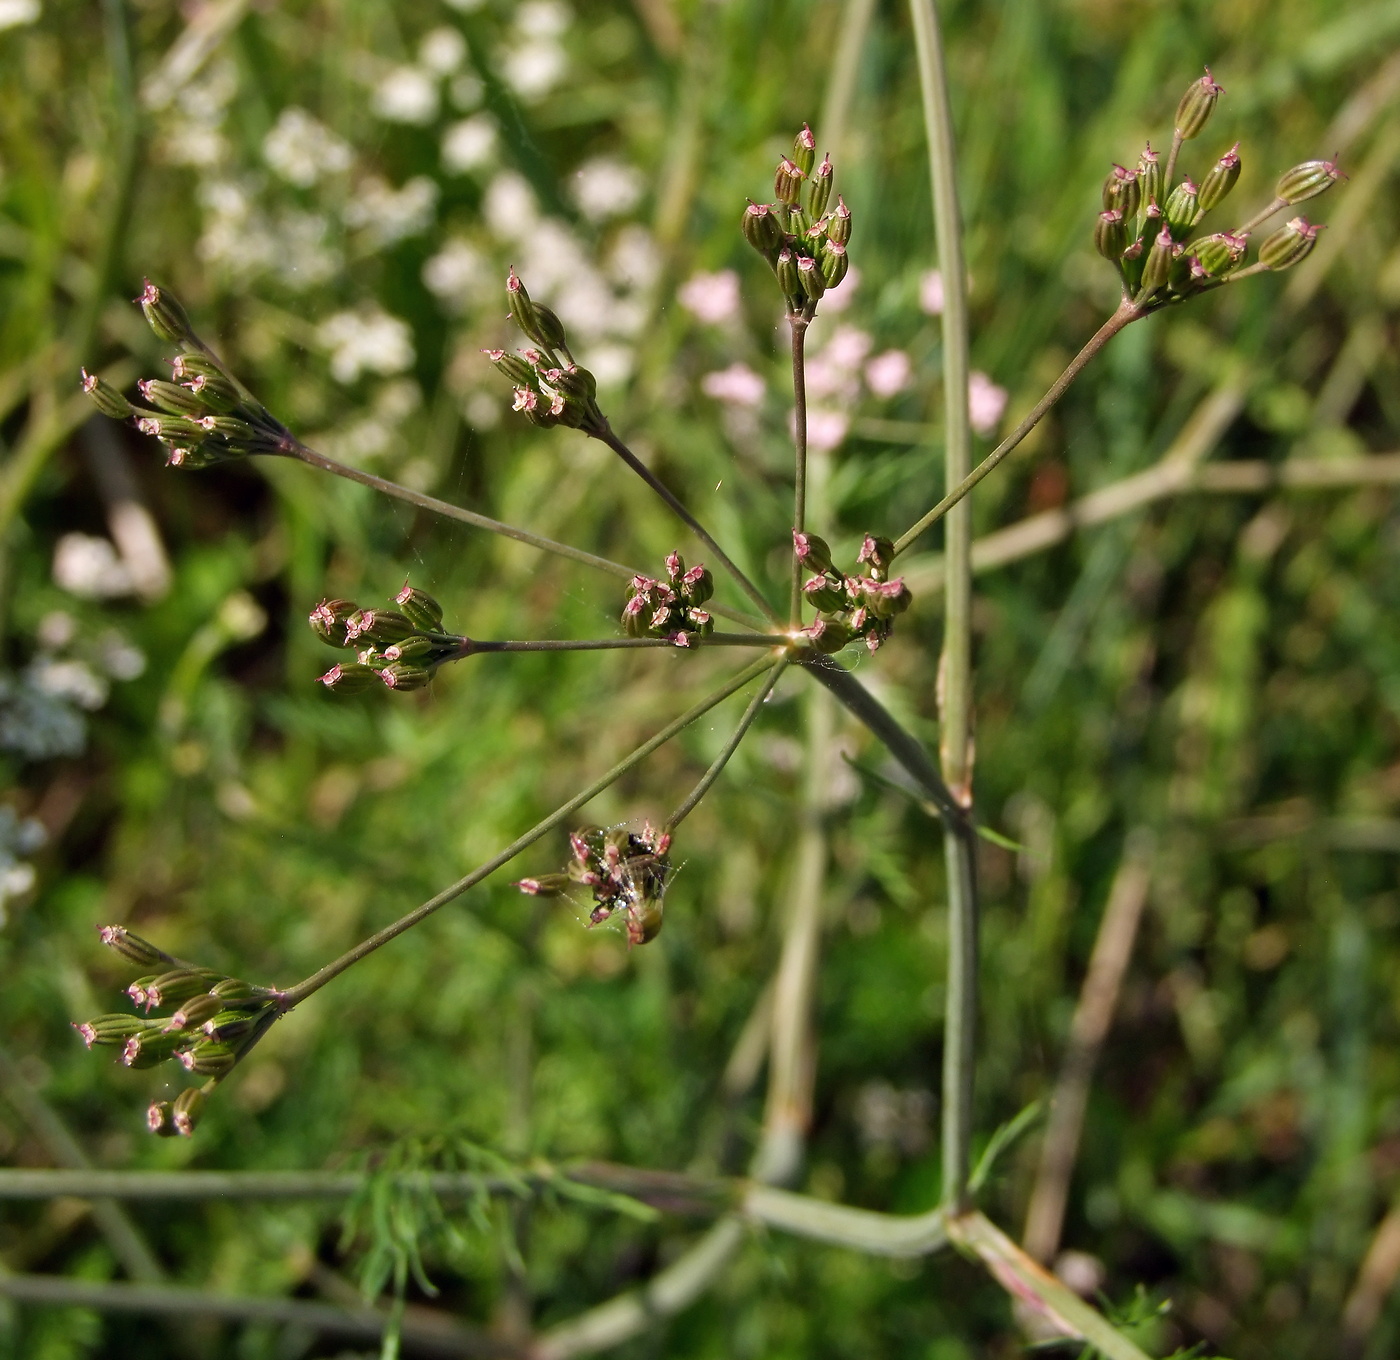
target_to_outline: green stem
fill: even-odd
[[[724,747],[692,791],[667,819],[663,829],[672,834],[705,796],[740,744],[790,662],[784,657],[779,659],[769,676],[751,701]]]
[[[791,643],[788,635],[713,633],[706,638],[692,633],[690,643],[682,645],[668,638],[556,639],[492,640],[467,639],[463,640],[462,657],[481,653],[504,653],[592,651],[661,648],[681,650],[720,646],[753,647],[786,647]]]
[[[791,335],[792,376],[794,395],[794,434],[795,458],[793,531],[795,536],[805,529],[807,485],[807,410],[805,380],[805,335],[810,322],[805,316],[790,314],[788,318]],[[802,564],[793,552],[790,622],[793,629],[801,628],[802,620]]]
[[[1020,424],[1000,444],[936,505],[895,541],[896,554],[902,553],[928,528],[949,512],[1013,451],[1058,401],[1088,363],[1107,343],[1111,338],[1144,313],[1125,300],[1116,312],[1103,324]]]
[[[709,533],[683,504],[605,423],[602,431],[595,436],[607,445],[649,486],[653,489],[701,541],[771,623],[780,624],[780,617],[758,589],[721,548]]]
[[[777,663],[774,657],[759,659],[630,753],[581,793],[572,798],[492,858],[403,917],[353,947],[344,954],[283,994],[283,1010],[290,1010],[353,965],[414,926],[446,904],[463,894],[560,824],[666,742],[747,683]]]
[[[1174,129],[1172,142],[1163,175],[1162,188],[1163,195],[1170,195],[1173,187],[1173,181],[1177,162],[1184,139],[1179,129]],[[1164,208],[1166,203],[1157,205]]]
[[[1242,224],[1234,229],[1231,234],[1237,236],[1243,236],[1251,232],[1275,213],[1288,206],[1288,200],[1276,197],[1271,202]]]

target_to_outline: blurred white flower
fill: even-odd
[[[1007,390],[995,384],[987,374],[974,370],[969,376],[968,390],[969,400],[969,417],[972,428],[979,434],[988,435],[997,428],[1008,402]]]
[[[419,62],[422,67],[439,75],[449,75],[460,68],[467,54],[466,40],[456,28],[444,25],[434,29],[424,36],[419,47]]]
[[[422,273],[424,284],[449,310],[460,311],[472,302],[481,300],[494,289],[495,283],[491,276],[491,264],[481,251],[464,240],[456,239],[446,243],[440,251],[425,262]]]
[[[635,223],[624,226],[617,234],[607,258],[606,269],[609,277],[620,287],[630,289],[645,289],[655,282],[661,268],[661,257],[654,238],[649,230],[640,224]]]
[[[842,325],[836,329],[821,351],[821,357],[835,368],[849,372],[857,370],[873,346],[873,338],[869,333],[852,326]]]
[[[426,176],[415,176],[397,190],[377,176],[369,176],[358,185],[355,194],[345,206],[344,217],[347,226],[364,231],[373,247],[382,248],[425,231],[431,223],[439,192],[437,184]]]
[[[84,662],[72,659],[60,660],[40,657],[30,664],[29,674],[36,687],[50,697],[65,699],[86,710],[95,711],[105,703],[110,689],[109,682],[95,672]]]
[[[941,271],[935,269],[924,272],[921,276],[919,290],[919,302],[922,311],[929,315],[941,315],[944,308],[944,289]]]
[[[864,372],[867,386],[874,396],[885,398],[893,396],[908,386],[912,373],[912,365],[908,355],[903,350],[891,349],[873,358],[866,364]]]
[[[108,539],[74,532],[63,535],[56,544],[52,568],[53,579],[60,588],[81,598],[90,599],[115,598],[133,593],[134,587],[129,570],[121,561],[113,544]]]
[[[542,218],[536,222],[522,242],[523,252],[517,264],[518,271],[533,295],[537,293],[547,300],[555,291],[569,286],[582,278],[596,276],[590,257],[567,226],[553,218]]]
[[[386,121],[422,126],[432,121],[438,112],[439,96],[437,85],[432,75],[414,66],[402,66],[393,70],[379,82],[372,94],[371,105],[374,112]]]
[[[352,383],[364,372],[391,374],[401,372],[413,364],[415,356],[411,331],[407,323],[371,305],[358,311],[343,311],[330,317],[318,327],[317,338],[321,346],[330,352],[331,375],[342,384]]]
[[[477,390],[468,396],[463,407],[463,413],[467,422],[473,429],[488,430],[499,426],[502,416],[501,404],[498,398],[485,391]]]
[[[590,267],[568,278],[548,292],[553,306],[570,335],[586,339],[623,332],[614,295],[600,275]]]
[[[587,349],[580,358],[582,365],[592,371],[600,387],[615,387],[626,381],[631,375],[634,364],[634,354],[629,347],[618,344],[600,344]]]
[[[717,325],[738,317],[741,309],[739,278],[734,270],[726,269],[712,273],[701,272],[694,275],[681,286],[677,293],[678,301],[699,320],[707,324]]]
[[[481,103],[484,93],[484,87],[480,78],[475,73],[467,72],[454,77],[449,87],[449,94],[452,105],[463,112],[477,108]]]
[[[535,194],[523,176],[513,171],[503,171],[494,177],[486,190],[482,205],[482,214],[493,234],[503,241],[511,242],[526,239],[539,222],[539,213]]]
[[[269,239],[271,248],[270,268],[289,286],[296,290],[310,288],[331,278],[341,267],[339,254],[327,245],[329,226],[327,219],[316,213],[289,210],[282,213],[271,226]]]
[[[144,672],[146,665],[145,654],[115,629],[107,629],[97,638],[97,662],[111,679],[122,681],[127,681],[137,678]]]
[[[311,187],[321,176],[343,172],[350,167],[352,159],[351,147],[303,108],[290,107],[283,110],[276,123],[263,142],[263,157],[271,169],[287,182],[302,188]]]
[[[598,157],[585,162],[575,171],[571,186],[573,199],[584,216],[591,221],[599,222],[628,214],[640,201],[645,190],[645,178],[637,167],[606,157]]]
[[[559,0],[527,0],[517,10],[515,24],[518,31],[527,36],[538,38],[549,38],[561,36],[571,24],[573,16],[571,9]]]
[[[159,149],[162,159],[169,164],[203,167],[215,166],[225,159],[228,148],[227,138],[216,128],[191,121],[181,120],[170,129],[160,142]]]
[[[27,862],[12,862],[0,870],[0,925],[6,921],[5,904],[11,898],[22,896],[31,890],[36,880],[36,872],[34,866]],[[3,6],[4,0],[0,0],[0,19],[3,18]]]
[[[78,627],[77,622],[71,614],[64,610],[51,610],[41,618],[37,632],[37,640],[42,648],[53,651],[59,650],[69,645],[77,637]]]
[[[39,0],[0,0],[0,30],[32,23],[39,18],[41,11]]]
[[[714,399],[732,405],[753,408],[761,405],[766,394],[766,385],[762,377],[748,366],[736,361],[727,368],[706,374],[701,381],[702,392]]]
[[[497,126],[491,115],[483,112],[452,124],[444,132],[442,144],[442,158],[444,166],[450,173],[464,173],[487,167],[496,160]]]
[[[809,409],[807,422],[808,448],[815,451],[831,451],[839,447],[846,437],[849,427],[849,417],[843,412],[819,409]],[[790,417],[790,429],[795,430],[795,412]]]
[[[567,68],[567,56],[563,48],[552,38],[530,40],[504,54],[500,61],[501,77],[514,93],[524,100],[533,100],[546,94],[560,82]]]
[[[847,268],[846,276],[835,288],[829,289],[823,294],[821,306],[824,314],[837,314],[846,310],[853,300],[861,279],[861,272],[857,266],[852,265]]]
[[[463,13],[473,12],[479,9],[485,4],[485,0],[445,0],[449,7]]]

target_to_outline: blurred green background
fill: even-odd
[[[563,834],[349,973],[279,1025],[186,1142],[149,1139],[143,1109],[169,1082],[84,1051],[67,1022],[112,1008],[129,977],[92,929],[119,920],[178,953],[265,983],[289,984],[473,867],[729,673],[723,653],[477,657],[415,695],[331,696],[312,683],[333,659],[302,622],[323,594],[381,603],[409,576],[473,636],[608,636],[622,601],[614,582],[286,463],[165,471],[155,442],[90,416],[75,383],[80,363],[128,384],[163,357],[130,301],[147,273],[174,289],[235,372],[309,444],[409,485],[653,571],[687,536],[600,445],[524,424],[478,349],[507,341],[501,280],[510,264],[568,323],[615,424],[774,593],[786,577],[790,447],[777,293],[736,226],[802,119],[816,124],[855,216],[855,280],[812,332],[821,524],[844,555],[867,530],[899,533],[941,486],[939,340],[927,171],[907,10],[826,0],[298,0],[260,4],[0,0],[0,1046],[105,1168],[343,1168],[459,1139],[514,1159],[596,1157],[667,1169],[742,1172],[762,1115],[762,1090],[728,1099],[720,1076],[776,962],[802,783],[802,676],[788,676],[716,790],[684,828],[661,939],[634,952],[567,903],[524,900],[505,880],[559,865]],[[1383,485],[1338,490],[1170,497],[979,575],[976,608],[979,815],[1022,848],[984,847],[985,1001],[977,1112],[981,1136],[1051,1089],[1107,892],[1133,827],[1156,835],[1147,912],[1093,1091],[1063,1238],[1111,1302],[1172,1300],[1151,1344],[1250,1358],[1338,1355],[1339,1317],[1400,1180],[1400,632],[1400,515]],[[1089,239],[1103,173],[1169,134],[1177,94],[1207,61],[1228,93],[1182,167],[1198,176],[1238,137],[1241,217],[1294,161],[1339,150],[1351,182],[1310,207],[1331,224],[1312,260],[1130,328],[974,501],[981,534],[1140,473],[1213,420],[1193,453],[1211,460],[1340,460],[1396,450],[1400,3],[1326,0],[966,0],[943,7],[957,128],[984,442],[1024,412],[1116,302],[1114,280]],[[832,758],[814,1121],[803,1189],[871,1208],[909,1213],[933,1203],[945,945],[939,834],[915,806],[838,758],[880,766],[880,750],[841,717]],[[895,1264],[776,1235],[754,1237],[701,1303],[619,1352],[631,1356],[1013,1356],[1024,1345],[1004,1293],[956,1254]],[[698,1229],[672,1219],[652,1227],[564,1202],[453,1218],[421,1242],[439,1306],[482,1326],[555,1323],[656,1272]],[[240,1294],[330,1296],[375,1256],[376,1234],[329,1203],[134,1207],[133,1214],[173,1281]],[[344,1344],[276,1325],[216,1326],[191,1337],[151,1319],[0,1306],[0,1354],[17,1358],[342,1355]],[[909,566],[918,598],[890,645],[856,672],[932,744],[940,621],[935,533]],[[122,1271],[81,1202],[0,1203],[0,1268],[104,1280]],[[718,750],[742,704],[735,699],[594,803],[597,822],[664,815]],[[998,1162],[985,1206],[1018,1234],[1037,1165],[1038,1129]],[[1372,1359],[1400,1348],[1393,1262],[1352,1345]],[[0,1101],[0,1163],[54,1163],[11,1097]],[[832,71],[843,50],[853,59],[848,116],[830,128]],[[858,51],[840,35],[871,7]]]

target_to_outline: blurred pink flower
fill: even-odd
[[[821,302],[821,311],[826,314],[834,314],[844,311],[850,305],[859,286],[861,273],[856,266],[850,265],[845,277],[840,284],[824,293]]]
[[[677,295],[681,305],[706,324],[719,324],[738,316],[740,311],[739,277],[735,271],[727,269],[713,273],[697,273],[681,286]]]
[[[979,434],[986,435],[991,433],[997,428],[1007,404],[1008,396],[1007,390],[995,384],[987,374],[974,370],[969,377],[968,391],[969,397],[969,417],[972,428]]]
[[[809,451],[830,451],[840,446],[847,434],[849,427],[849,417],[841,412],[809,408],[807,415],[807,439]],[[789,429],[795,432],[796,419],[794,411],[789,418]]]
[[[760,375],[743,363],[737,362],[727,368],[706,374],[701,381],[701,388],[705,394],[716,400],[739,406],[756,407],[761,404],[766,393],[766,384]]]
[[[866,364],[864,372],[867,386],[873,395],[882,398],[888,398],[903,390],[909,383],[913,367],[908,355],[903,350],[891,349],[873,358]]]
[[[928,315],[941,315],[944,308],[944,290],[941,271],[934,269],[923,273],[920,280],[919,298],[921,309]]]
[[[873,345],[873,339],[869,333],[850,326],[843,325],[837,328],[821,351],[821,358],[835,368],[853,372],[858,369]]]

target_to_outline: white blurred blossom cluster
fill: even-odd
[[[406,322],[391,315],[376,305],[367,305],[358,309],[339,312],[323,321],[317,331],[318,344],[330,354],[330,367],[333,377],[342,384],[354,383],[363,373],[386,375],[399,373],[411,366],[415,357],[411,330]]]
[[[10,899],[22,896],[32,889],[36,876],[34,866],[26,860],[42,847],[47,839],[47,835],[41,823],[32,818],[20,818],[10,806],[0,805],[0,927],[5,923],[7,916],[7,904]]]
[[[39,18],[41,11],[39,0],[0,0],[0,31],[33,23]]]

